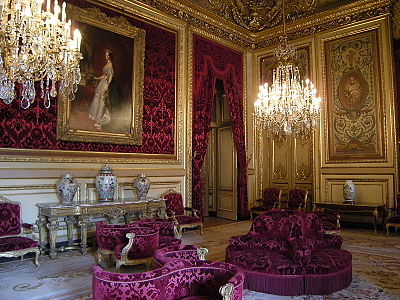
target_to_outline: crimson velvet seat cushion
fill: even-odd
[[[223,299],[219,292],[220,287],[228,283],[233,284],[233,290],[232,299],[237,300],[242,299],[244,275],[233,265],[221,262],[178,260],[174,260],[169,262],[161,268],[152,271],[141,273],[113,273],[104,271],[98,266],[92,267],[93,281],[92,287],[94,300],[108,300],[112,299],[127,300],[146,300],[144,299],[161,300],[194,299]]]
[[[38,242],[26,237],[19,236],[17,237],[9,237],[1,239],[0,240],[0,252],[3,252],[14,251],[23,249],[32,248],[38,247]]]
[[[328,294],[342,289],[348,286],[352,280],[352,260],[351,253],[340,248],[344,238],[335,234],[325,234],[319,217],[314,212],[276,210],[268,212],[255,218],[248,234],[232,237],[226,250],[226,262],[232,263],[241,269],[245,275],[245,288],[256,291],[273,294],[290,296],[308,294]]]

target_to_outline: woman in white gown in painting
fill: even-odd
[[[111,120],[111,115],[110,110],[106,102],[107,102],[109,94],[109,88],[114,76],[114,71],[112,63],[113,56],[112,51],[106,50],[105,57],[107,62],[103,69],[103,75],[99,77],[95,77],[96,80],[100,80],[95,90],[95,94],[93,99],[91,105],[89,113],[90,118],[96,122],[95,127],[100,130],[102,129],[102,126],[109,124]]]

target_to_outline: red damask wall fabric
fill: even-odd
[[[17,100],[10,105],[6,105],[0,100],[0,148],[36,149],[57,150],[88,151],[132,153],[167,154],[174,154],[175,100],[175,91],[176,37],[174,33],[135,19],[126,17],[133,25],[146,30],[144,84],[143,131],[143,144],[139,146],[58,141],[56,136],[57,106],[53,99],[51,109],[45,109],[39,96],[28,110],[21,109]],[[90,5],[87,1],[68,1],[77,6],[86,7]],[[117,12],[101,9],[110,16],[119,16]]]
[[[212,107],[214,97],[215,81],[217,78],[223,80],[230,116],[233,123],[232,129],[237,152],[238,164],[238,217],[242,219],[248,217],[247,180],[247,171],[245,141],[243,110],[243,56],[241,53],[210,41],[194,34],[193,39],[194,54],[193,63],[194,76],[193,85],[193,135],[192,139],[193,149],[193,153],[192,170],[193,174],[192,199],[192,204],[194,208],[202,210],[202,197],[201,188],[203,183],[201,179],[201,170],[207,149],[210,127]]]
[[[395,124],[395,128],[398,139],[400,136],[400,126],[399,122],[400,118],[400,39],[395,39],[393,43],[394,47],[394,58],[395,72],[394,76],[395,82],[395,89],[396,93],[395,96],[395,100],[397,112],[397,124]],[[397,151],[399,152],[400,151],[399,146],[397,146]],[[399,173],[400,171],[400,165],[398,165]]]

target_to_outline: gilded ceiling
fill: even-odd
[[[357,0],[284,0],[197,0],[188,0],[180,2],[189,2],[238,25],[245,29],[255,33],[282,24],[282,8],[284,3],[285,14],[288,22],[294,21],[303,18],[316,14],[323,11],[331,10],[356,1]]]

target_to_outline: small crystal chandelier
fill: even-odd
[[[0,98],[8,105],[17,97],[16,88],[20,91],[21,108],[27,109],[33,102],[36,95],[34,82],[40,82],[41,97],[46,108],[50,107],[50,97],[57,97],[56,83],[58,83],[59,92],[72,100],[77,89],[77,85],[81,78],[79,64],[82,57],[80,51],[81,35],[78,29],[74,30],[74,38],[70,40],[71,21],[66,21],[65,3],[60,7],[57,0],[54,1],[54,13],[50,8],[50,0],[46,4],[46,10],[42,9],[43,0],[0,0]]]
[[[273,81],[270,87],[267,82],[259,87],[258,98],[255,103],[255,114],[256,124],[263,128],[267,129],[269,133],[279,138],[293,134],[305,138],[311,138],[313,129],[319,125],[320,105],[321,99],[316,97],[317,91],[312,82],[308,79],[304,81],[300,79],[299,69],[293,65],[289,60],[295,56],[295,48],[289,45],[285,33],[285,22],[284,1],[282,10],[283,16],[283,43],[276,49],[275,54],[279,62],[278,66],[273,72]]]

